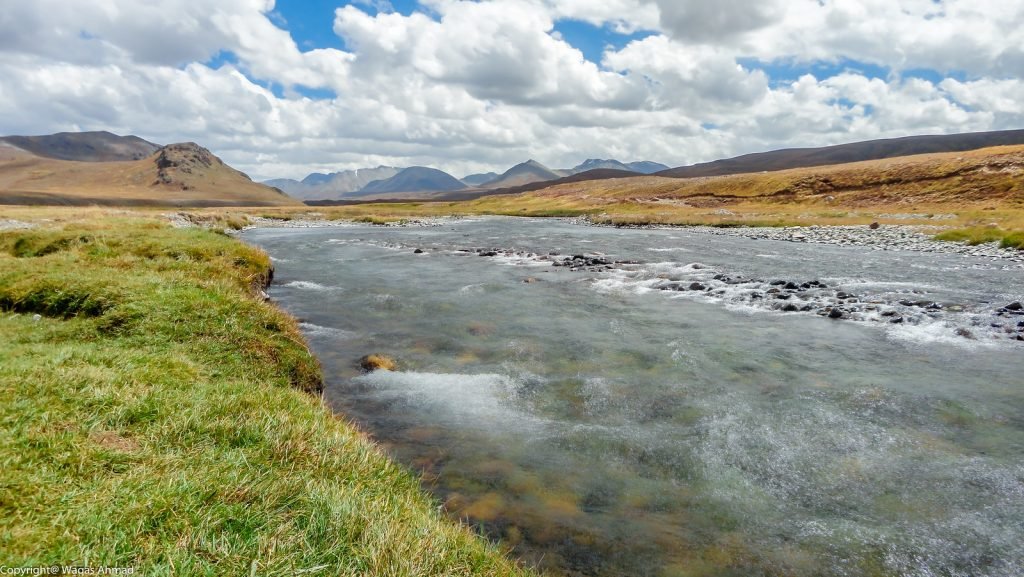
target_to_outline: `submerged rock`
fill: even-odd
[[[367,372],[382,370],[392,371],[397,368],[397,364],[394,360],[387,356],[379,354],[370,354],[359,359],[358,363],[361,369]]]

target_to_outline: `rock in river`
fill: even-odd
[[[361,369],[367,372],[382,370],[392,371],[396,369],[397,365],[395,361],[389,357],[379,354],[370,354],[359,359],[358,363]]]

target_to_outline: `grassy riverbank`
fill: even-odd
[[[314,393],[320,385],[320,369],[303,344],[293,319],[257,297],[271,266],[266,255],[222,234],[200,229],[171,229],[156,220],[100,215],[84,221],[0,232],[0,529],[0,563],[9,566],[53,565],[134,566],[144,575],[510,575],[522,573],[497,550],[441,514],[410,473],[390,462],[367,438],[331,414]]]

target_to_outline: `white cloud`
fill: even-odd
[[[378,165],[430,164],[459,173],[502,168],[532,156],[556,167],[571,166],[590,156],[656,160],[675,165],[781,146],[809,146],[914,133],[1017,128],[1024,122],[1018,103],[1024,100],[1024,3],[986,0],[822,2],[815,0],[722,0],[714,4],[687,0],[487,0],[425,0],[425,12],[401,15],[382,8],[372,14],[356,5],[338,7],[332,27],[348,48],[301,51],[268,0],[166,0],[158,4],[123,0],[40,0],[11,4],[0,15],[0,133],[37,133],[81,129],[105,129],[138,134],[160,142],[195,139],[254,176],[303,176],[306,172]],[[653,30],[653,35],[607,51],[597,64],[554,32],[558,21],[567,17],[616,31]],[[799,68],[801,63],[853,60],[892,68],[893,74],[883,80],[847,70],[783,81],[739,63],[752,59]],[[904,73],[919,68],[963,73],[933,83]],[[238,62],[214,68],[201,64],[222,51],[234,54]],[[335,99],[302,98],[301,87],[331,89]]]
[[[756,30],[765,28],[778,21],[784,12],[781,0],[718,0],[711,2],[704,0],[656,0],[659,9],[662,28],[678,40],[689,42],[715,44],[726,42]]]

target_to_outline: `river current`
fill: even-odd
[[[1024,316],[1006,306],[1024,299],[1024,269],[1001,261],[973,257],[759,240],[679,230],[633,230],[579,226],[564,220],[493,218],[451,220],[434,227],[263,228],[246,231],[242,238],[265,249],[276,262],[275,282],[268,291],[273,300],[298,318],[324,368],[330,405],[371,434],[395,459],[416,471],[448,512],[511,548],[525,563],[565,575],[802,575],[1011,576],[1024,572],[1024,344],[1018,339]],[[396,358],[399,370],[362,374],[355,361],[372,352]]]

